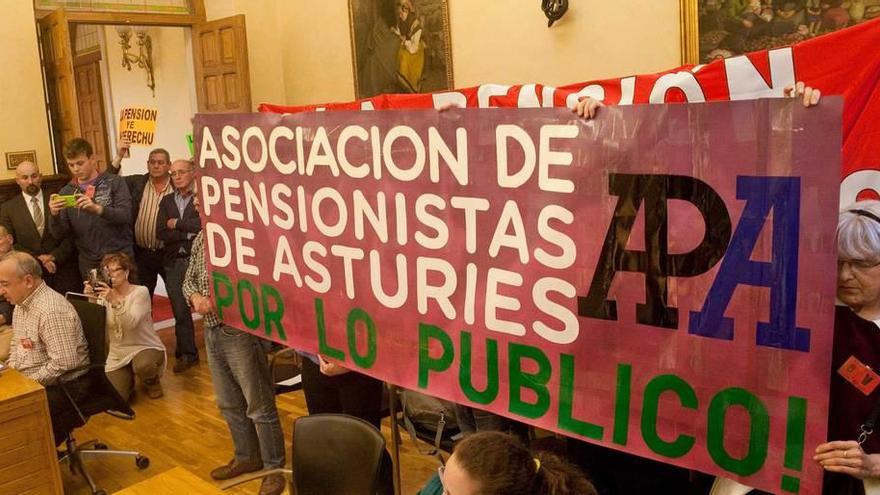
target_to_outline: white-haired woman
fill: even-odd
[[[830,400],[828,443],[817,446],[814,459],[822,465],[826,472],[823,494],[860,494],[864,492],[874,493],[880,486],[880,433],[869,435],[859,445],[860,427],[870,420],[877,421],[880,417],[880,388],[866,395],[863,378],[854,384],[843,375],[851,377],[856,374],[875,373],[866,367],[880,370],[880,201],[860,201],[841,211],[838,224],[838,276],[837,297],[845,306],[838,307],[836,312]]]

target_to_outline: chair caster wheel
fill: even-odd
[[[94,449],[99,450],[108,450],[108,445],[98,442],[94,444]]]
[[[138,456],[135,460],[136,466],[141,470],[143,470],[149,467],[150,463],[150,459],[148,457],[142,456]]]

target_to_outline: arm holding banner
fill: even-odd
[[[578,101],[578,102],[572,110],[575,113],[580,117],[587,119],[591,119],[595,117],[600,107],[604,107],[606,105],[601,101],[588,96]]]
[[[323,356],[319,354],[318,357],[320,362],[319,364],[321,373],[327,376],[336,376],[344,374],[352,371],[342,366],[329,361]]]
[[[196,312],[203,316],[215,312],[213,302],[209,296],[205,296],[197,292],[192,294],[191,298],[189,300],[191,305]]]
[[[129,155],[130,144],[130,140],[126,138],[118,140],[117,153],[108,165],[106,172],[110,174],[120,175],[122,159]]]
[[[204,316],[215,313],[213,302],[208,294],[207,281],[207,275],[205,271],[204,248],[204,242],[203,233],[200,233],[194,240],[192,248],[190,262],[185,275],[182,285],[182,292],[186,300],[195,311]],[[206,319],[206,325],[213,326],[212,321],[213,319],[215,324],[219,322],[216,317]]]
[[[861,479],[880,479],[880,454],[867,454],[861,447],[857,441],[832,441],[821,445],[816,448],[814,459],[822,465],[825,470],[849,475]]]
[[[820,90],[805,85],[801,80],[794,85],[788,86],[784,89],[784,95],[787,97],[798,98],[802,98],[804,107],[809,107],[818,104],[821,96]]]

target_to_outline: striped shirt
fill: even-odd
[[[8,364],[30,378],[44,385],[67,382],[84,374],[89,364],[88,347],[79,318],[72,305],[62,296],[42,282],[23,302],[15,307],[13,315],[13,334]]]
[[[156,237],[157,225],[157,220],[160,203],[163,197],[173,192],[173,188],[169,177],[164,187],[161,191],[156,191],[151,179],[145,185],[134,228],[136,245],[142,248],[156,250],[162,248],[162,242]]]
[[[207,297],[211,297],[205,257],[204,238],[204,229],[197,234],[193,241],[189,263],[185,277],[182,286],[182,292],[187,302],[191,304],[191,299],[193,294],[198,293]],[[212,328],[220,325],[222,322],[216,313],[203,314],[205,328]]]

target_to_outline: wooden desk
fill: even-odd
[[[29,494],[62,494],[63,490],[54,442],[45,391],[41,385],[11,368],[0,372],[0,456],[0,493]]]
[[[172,494],[205,495],[212,495],[223,494],[224,492],[212,484],[198,477],[189,471],[181,467],[176,467],[115,493],[115,495],[149,495]]]

